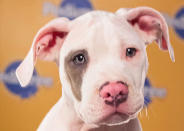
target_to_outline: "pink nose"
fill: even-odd
[[[114,106],[116,107],[120,104],[126,101],[128,96],[128,85],[121,81],[116,81],[118,82],[111,82],[113,83],[107,82],[101,86],[100,91],[100,95],[104,100],[104,102],[108,105]]]

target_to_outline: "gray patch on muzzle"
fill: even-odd
[[[65,71],[67,75],[67,79],[68,79],[71,85],[72,91],[77,100],[81,101],[81,87],[83,79],[83,76],[86,70],[89,60],[88,56],[88,52],[84,49],[82,50],[72,51],[67,55],[65,59],[64,64]],[[83,54],[85,58],[85,63],[81,65],[76,65],[73,61],[74,57],[79,54]]]

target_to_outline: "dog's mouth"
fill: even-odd
[[[118,110],[114,110],[114,111],[106,115],[96,123],[98,123],[98,125],[109,125],[107,126],[120,125],[126,123],[127,123],[131,120],[136,118],[139,112],[141,111],[142,107],[143,106],[139,106],[134,112],[125,112],[127,113],[123,112],[119,112]]]
[[[106,125],[110,126],[124,124],[122,123],[127,123],[130,119],[130,115],[125,113],[117,112],[118,111],[114,112],[104,117],[100,120],[101,121],[97,123],[100,125]]]

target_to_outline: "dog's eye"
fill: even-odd
[[[79,65],[84,64],[86,60],[84,55],[83,54],[79,54],[75,56],[73,60],[74,64]]]
[[[126,51],[126,55],[127,57],[131,57],[135,56],[137,51],[136,48],[127,48]]]

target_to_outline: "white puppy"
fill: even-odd
[[[22,86],[26,86],[30,82],[34,67],[38,58],[49,61],[54,61],[58,64],[61,82],[63,86],[62,97],[46,116],[38,129],[41,131],[77,131],[81,130],[118,131],[141,131],[141,127],[137,118],[137,115],[143,107],[144,102],[143,89],[148,66],[148,63],[146,51],[146,45],[154,41],[156,41],[161,49],[169,51],[171,59],[174,61],[174,57],[173,50],[170,44],[167,24],[159,12],[149,7],[140,7],[127,10],[119,9],[116,13],[112,13],[103,11],[93,11],[79,17],[71,21],[66,18],[58,18],[53,20],[43,27],[39,31],[35,37],[31,48],[27,56],[17,69],[16,74]]]

